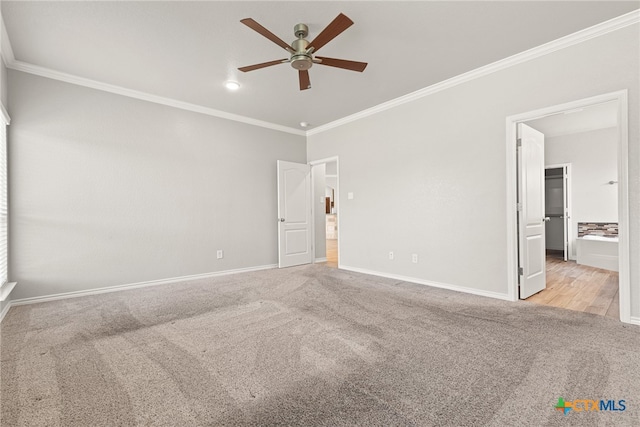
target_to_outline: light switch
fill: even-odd
[[[348,192],[348,199],[350,200],[354,199],[354,195],[353,192]]]

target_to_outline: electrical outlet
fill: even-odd
[[[394,252],[392,251],[390,251],[388,256],[390,260],[393,260],[394,258]]]
[[[412,263],[418,263],[418,254],[412,254]]]
[[[223,250],[217,250],[217,259],[223,259],[224,255],[224,254]]]

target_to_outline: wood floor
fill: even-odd
[[[565,261],[556,255],[548,255],[546,259],[547,287],[546,289],[528,298],[527,301],[531,302],[601,315],[612,318],[619,319],[618,272],[578,265],[575,261]],[[326,239],[327,267],[338,268],[338,239]]]
[[[547,264],[547,288],[539,293],[529,297],[526,301],[601,315],[612,318],[619,319],[618,272],[578,265],[575,261],[566,261],[556,256],[548,255],[546,260]]]
[[[338,268],[338,239],[326,239],[326,253],[327,261],[326,266],[334,268]]]

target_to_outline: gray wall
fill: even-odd
[[[508,116],[596,95],[625,89],[629,90],[629,152],[624,154],[629,163],[630,183],[631,252],[632,316],[640,316],[640,206],[639,75],[639,28],[637,24],[524,63],[309,137],[307,142],[308,160],[340,155],[340,215],[341,263],[346,266],[503,294],[507,293],[506,165],[505,120]],[[411,264],[411,253],[419,253],[419,264]],[[388,260],[388,251],[395,251],[395,260]],[[346,199],[349,192],[354,192],[353,200]]]
[[[618,140],[617,136],[618,132],[617,128],[608,128],[589,132],[585,132],[547,138],[545,142],[545,163],[549,165],[571,163],[571,179],[572,213],[570,222],[573,244],[573,252],[570,256],[575,260],[575,239],[577,235],[577,222],[618,222],[618,185],[608,185],[610,180],[617,181],[618,168],[617,161]]]
[[[326,163],[326,174],[329,175],[336,175],[338,174],[337,167],[337,161],[333,161]]]
[[[12,123],[10,127],[11,255],[12,280],[19,282],[11,297],[16,299],[197,274],[273,264],[277,263],[276,160],[306,162],[305,137],[279,132],[150,103],[10,70],[9,76]],[[216,260],[217,249],[224,250],[224,259]]]

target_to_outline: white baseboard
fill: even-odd
[[[366,274],[382,277],[394,279],[407,282],[450,290],[460,292],[504,300],[511,301],[508,294],[482,290],[454,285],[436,282],[410,277],[386,273],[360,268],[341,265],[339,268],[345,270]]]
[[[26,298],[9,301],[0,314],[0,321],[1,323],[11,307],[16,306],[93,295],[172,283],[217,277],[234,274],[272,269],[277,268],[277,264],[267,265],[193,275],[170,278],[94,289],[56,294],[38,297]],[[460,292],[504,300],[511,301],[506,293],[504,294],[430,281],[399,275],[386,273],[360,268],[341,265],[339,269],[350,271],[398,280]],[[630,317],[629,322],[631,324],[640,325],[640,317]]]
[[[99,294],[139,288],[185,281],[190,281],[241,273],[272,269],[278,266],[275,264],[267,265],[207,273],[162,279],[114,286],[62,293],[36,297],[18,299],[10,301],[10,306],[17,306],[45,302],[63,299],[79,297]]]
[[[321,258],[317,258],[313,261],[316,263],[318,263],[327,262],[327,258],[325,257]]]

